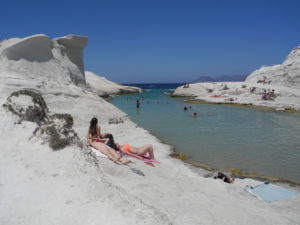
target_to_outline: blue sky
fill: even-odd
[[[203,75],[214,76],[244,74],[248,74],[262,65],[280,64],[292,49],[300,44],[300,1],[285,0],[285,1],[243,0],[235,1],[225,0],[221,1],[194,1],[190,0],[172,1],[143,0],[135,1],[128,0],[78,1],[74,0],[58,1],[26,0],[22,1],[2,0],[0,4],[1,9],[0,18],[0,39],[12,37],[22,37],[39,33],[44,33],[52,38],[72,34],[84,35],[89,37],[89,41],[84,53],[85,69],[96,73],[116,82],[131,83],[164,82],[188,82],[194,80]]]

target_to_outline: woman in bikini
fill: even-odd
[[[100,138],[100,126],[96,125],[98,124],[98,122],[97,118],[92,118],[92,120],[90,122],[90,126],[88,130],[87,137],[87,141],[89,145],[98,150],[102,153],[106,155],[108,158],[114,162],[119,162],[124,165],[129,163],[132,161],[128,160],[122,160],[120,155],[113,149],[106,145],[108,143],[109,139],[107,138]]]
[[[143,160],[143,156],[146,156],[147,153],[150,159],[151,160],[155,160],[154,155],[153,148],[151,144],[147,144],[142,146],[142,147],[137,148],[137,147],[130,146],[129,144],[119,145],[121,144],[116,144],[119,150],[124,153],[130,156],[137,158],[141,160]]]

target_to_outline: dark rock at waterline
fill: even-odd
[[[113,98],[108,94],[102,94],[104,95],[99,95],[99,96],[108,102]]]

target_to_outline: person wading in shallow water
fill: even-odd
[[[137,99],[136,102],[136,107],[139,108],[140,108],[140,99]]]

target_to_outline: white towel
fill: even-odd
[[[107,156],[106,155],[102,153],[98,150],[92,147],[90,147],[93,152],[95,155],[100,157],[107,158]]]

